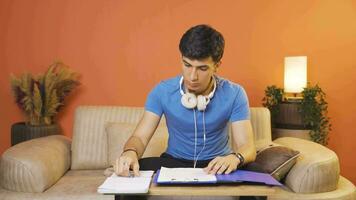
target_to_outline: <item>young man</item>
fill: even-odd
[[[146,101],[144,114],[131,137],[125,144],[123,152],[118,159],[115,168],[115,173],[122,176],[128,176],[131,168],[137,177],[140,170],[158,170],[161,166],[168,167],[199,167],[212,174],[230,173],[248,162],[254,161],[256,154],[252,129],[249,117],[249,103],[244,89],[239,85],[220,77],[215,74],[220,65],[224,50],[224,38],[219,32],[207,25],[198,25],[189,29],[181,38],[179,48],[182,55],[182,75],[160,82],[149,94]],[[169,133],[168,149],[160,157],[140,159],[148,143],[156,129],[164,113]],[[233,152],[228,143],[228,130],[227,125],[230,120],[232,127],[232,138],[237,148],[237,152]]]

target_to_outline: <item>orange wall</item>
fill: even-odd
[[[356,164],[353,147],[356,140],[355,124],[356,116],[356,92],[355,88],[356,76],[356,1],[307,0],[291,1],[276,0],[262,1],[210,1],[154,0],[150,1],[52,0],[1,0],[0,5],[0,127],[0,154],[10,146],[10,127],[12,123],[23,120],[21,113],[14,103],[9,88],[9,73],[19,74],[26,71],[34,73],[43,72],[52,61],[58,57],[82,75],[80,88],[67,99],[67,105],[60,114],[59,121],[63,128],[65,135],[71,136],[74,109],[79,105],[114,105],[143,106],[147,93],[158,81],[175,75],[180,72],[180,55],[178,49],[178,43],[181,36],[186,29],[196,24],[205,23],[212,25],[224,34],[226,41],[226,51],[219,74],[243,85],[247,91],[251,106],[260,106],[265,87],[272,84],[283,85],[283,60],[285,56],[296,55],[308,55],[308,80],[321,86],[326,93],[329,104],[329,114],[333,126],[329,147],[339,155],[342,175],[356,183]]]

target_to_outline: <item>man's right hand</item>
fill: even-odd
[[[139,167],[138,158],[142,155],[144,151],[146,146],[153,135],[160,121],[161,117],[154,113],[149,111],[145,111],[143,116],[137,126],[134,132],[124,146],[127,150],[131,148],[136,149],[137,153],[133,150],[126,151],[120,155],[120,156],[116,161],[114,168],[115,172],[118,176],[130,176],[129,169],[133,170],[135,176],[139,176]]]
[[[115,173],[116,175],[121,176],[126,176],[126,177],[130,176],[130,174],[129,170],[132,169],[134,173],[134,176],[139,176],[139,166],[138,159],[137,155],[135,151],[127,151],[123,153],[122,153],[120,157],[117,160],[116,158],[116,163],[114,167]]]

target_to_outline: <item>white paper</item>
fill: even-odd
[[[202,168],[168,168],[162,167],[159,174],[157,181],[158,183],[167,182],[216,182],[216,176],[212,174],[208,174],[202,170],[204,169]]]
[[[136,177],[125,177],[117,176],[115,173],[111,176],[106,179],[103,184],[98,187],[98,193],[109,194],[113,194],[118,193],[122,194],[135,193],[147,193],[150,185],[151,180],[153,173],[153,171],[140,171],[140,176]]]

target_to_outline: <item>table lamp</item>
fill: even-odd
[[[299,101],[303,98],[297,95],[303,91],[303,88],[307,86],[307,56],[293,56],[291,57],[285,57],[284,78],[284,92],[293,94],[293,96],[290,96],[286,95],[286,100],[289,101]]]

